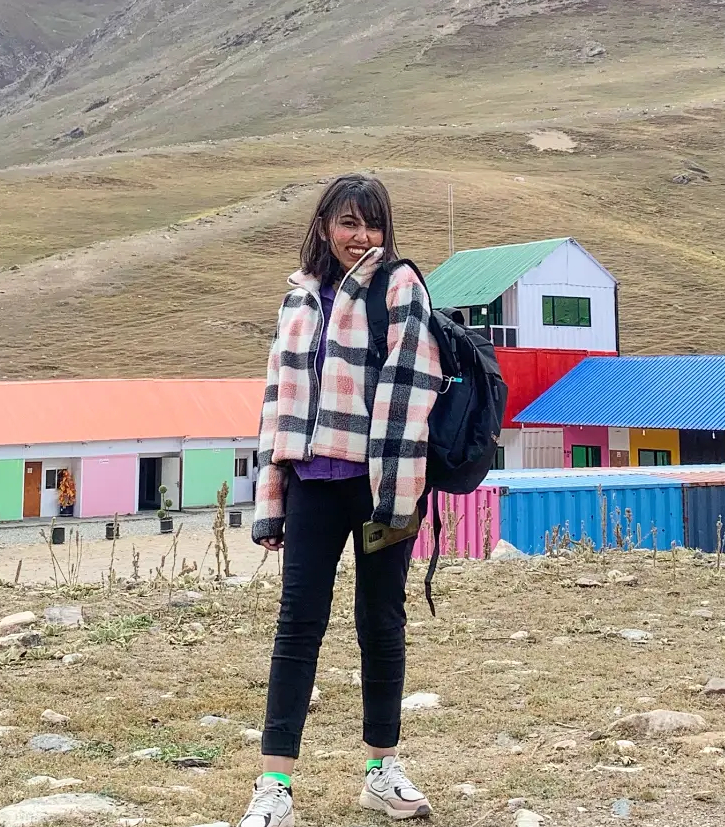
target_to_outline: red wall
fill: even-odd
[[[496,353],[501,369],[503,378],[508,386],[508,398],[503,428],[521,428],[519,424],[511,420],[584,359],[589,356],[616,356],[616,353],[594,352],[579,350],[511,348],[496,348]],[[538,423],[544,426],[548,423]]]

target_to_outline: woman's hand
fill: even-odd
[[[260,541],[260,544],[266,549],[273,552],[281,550],[284,546],[283,538],[265,538]]]

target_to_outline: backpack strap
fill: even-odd
[[[425,595],[432,614],[435,618],[436,613],[432,597],[432,580],[435,573],[440,553],[440,537],[442,530],[442,524],[439,506],[439,496],[440,492],[436,489],[432,489],[432,494],[433,502],[432,506],[433,518],[434,548],[425,579]]]

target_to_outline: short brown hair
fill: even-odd
[[[386,188],[378,178],[360,173],[351,173],[338,177],[327,186],[319,200],[308,229],[301,249],[300,258],[303,272],[318,276],[324,284],[333,283],[340,275],[341,268],[331,249],[328,241],[322,237],[322,231],[327,237],[333,220],[340,215],[348,204],[356,208],[367,225],[383,231],[384,261],[394,260],[398,255],[394,232],[391,201]]]

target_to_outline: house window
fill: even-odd
[[[473,327],[499,326],[503,325],[503,306],[502,297],[499,297],[486,306],[470,307],[470,314],[471,318],[470,325]]]
[[[45,475],[45,490],[57,490],[60,486],[61,479],[66,469],[47,469]]]
[[[504,470],[505,466],[505,449],[503,446],[499,446],[496,451],[491,468],[493,470]]]
[[[246,457],[235,458],[235,477],[248,477],[248,458]]]
[[[578,446],[576,445],[572,447],[572,468],[601,467],[601,446]]]
[[[488,325],[487,308],[485,307],[470,307],[470,326],[475,327],[484,327]]]
[[[671,459],[671,452],[667,450],[639,449],[639,466],[669,466],[672,464]]]
[[[591,298],[582,298],[563,296],[543,296],[543,324],[550,326],[562,326],[591,327]]]

